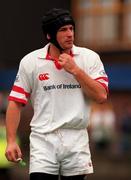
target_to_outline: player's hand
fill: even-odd
[[[22,157],[22,155],[19,145],[17,143],[13,142],[14,143],[9,143],[6,148],[5,155],[8,161],[15,162],[17,162],[18,159]]]
[[[74,72],[78,67],[73,58],[73,56],[72,58],[69,54],[63,53],[59,56],[59,64],[68,72],[72,74],[74,73]]]

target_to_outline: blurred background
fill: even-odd
[[[55,0],[53,1],[47,0],[31,1],[21,0],[5,1],[7,0],[1,2],[0,9],[0,21],[1,25],[0,30],[0,107],[0,180],[13,180],[14,178],[17,180],[28,180],[29,139],[28,141],[30,130],[29,124],[33,113],[31,106],[29,104],[23,109],[21,121],[18,132],[18,140],[21,146],[27,166],[23,168],[15,164],[11,164],[6,161],[4,156],[5,144],[5,130],[4,125],[6,108],[8,103],[7,98],[12,86],[21,58],[33,50],[38,49],[44,46],[46,42],[42,33],[41,24],[41,19],[45,11],[46,11],[53,7],[60,8],[64,8],[70,10],[76,22],[75,43],[77,45],[86,47],[96,51],[100,56],[109,77],[109,87],[110,89],[108,103],[101,105],[99,105],[92,103],[92,111],[90,119],[89,131],[90,137],[90,143],[95,174],[89,176],[89,180],[131,180],[131,91],[131,25],[131,0]]]

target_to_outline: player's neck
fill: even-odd
[[[61,52],[57,47],[52,44],[50,44],[48,52],[51,57],[55,58],[59,58],[59,57],[61,53],[65,53],[70,54],[71,49],[70,51],[70,49],[64,50]]]

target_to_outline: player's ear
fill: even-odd
[[[47,39],[50,40],[51,38],[49,34],[47,34]]]

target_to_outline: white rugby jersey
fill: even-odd
[[[48,51],[49,43],[44,48],[34,51],[25,56],[21,61],[14,85],[11,92],[9,96],[9,100],[16,101],[21,103],[26,104],[29,97],[30,99],[34,110],[34,114],[30,124],[32,130],[41,133],[47,133],[55,130],[59,128],[70,128],[81,129],[87,127],[90,111],[89,100],[83,93],[81,86],[78,82],[73,75],[60,68],[54,61],[50,60],[48,55]],[[73,45],[72,52],[75,61],[78,66],[82,69],[91,77],[103,85],[107,91],[108,87],[108,79],[101,61],[98,54],[91,50],[85,48],[79,47]]]

